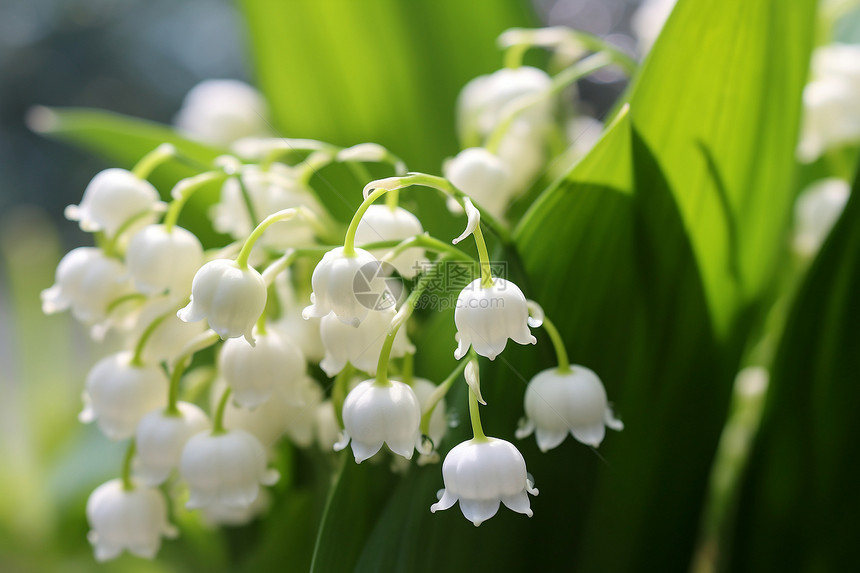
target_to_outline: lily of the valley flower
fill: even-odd
[[[226,146],[234,141],[244,137],[265,135],[270,132],[267,121],[268,115],[268,106],[263,96],[255,88],[241,81],[230,79],[211,79],[200,82],[186,94],[181,108],[174,121],[179,129],[195,139],[216,145]]]
[[[223,378],[233,391],[233,401],[246,408],[254,408],[268,400],[276,388],[280,388],[284,397],[293,403],[301,402],[300,384],[304,377],[306,369],[305,359],[298,347],[291,340],[274,329],[270,328],[263,334],[256,332],[256,343],[253,347],[238,339],[230,339],[225,342],[218,360],[219,368]]]
[[[476,147],[465,149],[445,164],[444,169],[445,176],[452,184],[474,200],[483,208],[490,212],[493,216],[503,217],[514,191],[511,172],[501,159],[483,148]]]
[[[266,285],[261,275],[251,267],[242,269],[234,260],[217,259],[207,263],[200,268],[194,277],[192,284],[191,302],[184,308],[177,312],[177,317],[186,322],[195,322],[206,318],[210,327],[224,339],[243,336],[252,345],[256,344],[252,332],[254,326],[265,308],[266,298]]]
[[[170,538],[175,537],[179,532],[167,521],[167,507],[162,492],[157,489],[136,485],[130,490],[124,489],[122,480],[116,479],[100,485],[89,497],[86,509],[87,518],[91,528],[87,538],[93,546],[96,560],[102,562],[118,557],[125,550],[137,556],[152,559],[160,548],[162,536]]]
[[[147,181],[124,169],[111,168],[98,173],[91,181],[85,190],[80,205],[69,205],[64,212],[67,219],[79,222],[80,228],[87,232],[103,231],[111,237],[131,218],[149,211],[156,212],[161,206],[157,190]]]
[[[375,242],[405,239],[422,234],[424,231],[420,221],[414,214],[400,207],[391,208],[387,205],[371,205],[362,217],[356,231],[355,240],[357,244],[365,244]],[[423,248],[413,247],[402,252],[390,262],[401,276],[412,279],[422,267],[422,263],[426,261]],[[369,251],[375,257],[381,257],[387,253],[385,249]]]
[[[371,310],[359,326],[354,328],[339,321],[332,313],[321,319],[320,330],[322,341],[326,351],[320,366],[330,378],[337,375],[349,362],[358,369],[372,375],[376,374],[378,360],[387,332],[396,312],[393,307],[386,310]],[[407,338],[405,329],[400,328],[395,336],[390,356],[397,358],[416,351]]]
[[[132,329],[129,336],[129,340],[139,340],[145,331],[154,321],[159,320],[159,322],[150,333],[142,352],[143,362],[156,364],[164,361],[171,362],[182,352],[186,345],[207,328],[203,322],[190,323],[180,320],[175,311],[178,302],[167,294],[159,297],[150,298],[141,308],[136,321],[136,325]]]
[[[83,398],[85,406],[79,417],[80,421],[87,423],[96,421],[101,431],[111,440],[120,440],[132,437],[140,420],[150,411],[163,407],[166,403],[168,381],[161,368],[153,365],[133,365],[131,352],[120,352],[106,357],[96,363],[87,376]]]
[[[184,298],[190,290],[194,275],[203,263],[203,250],[200,242],[195,235],[184,229],[174,226],[169,232],[164,225],[148,225],[135,234],[131,239],[126,250],[126,266],[138,290],[142,293],[149,295],[161,294],[166,291],[178,298]]]
[[[512,282],[499,278],[493,278],[492,287],[481,287],[481,279],[476,279],[464,288],[458,297],[454,318],[459,337],[459,343],[454,355],[457,360],[463,358],[471,345],[478,354],[492,360],[502,352],[506,346],[508,338],[519,344],[536,344],[536,338],[529,332],[527,302],[521,290]]]
[[[147,486],[157,486],[164,482],[173,470],[178,467],[184,446],[192,436],[208,429],[210,424],[207,415],[196,405],[186,402],[178,402],[177,406],[178,412],[174,413],[160,409],[154,410],[145,415],[137,426],[135,442],[138,462],[136,473]]]
[[[70,309],[74,317],[87,325],[103,321],[106,317],[109,304],[121,296],[131,292],[131,286],[127,278],[127,271],[120,261],[106,256],[102,250],[94,247],[79,247],[66,254],[60,262],[56,270],[55,284],[41,293],[43,313],[50,314]]]
[[[379,274],[380,262],[366,250],[355,248],[354,256],[345,256],[343,247],[338,247],[326,253],[313,271],[312,282],[313,291],[311,298],[312,304],[304,309],[303,314],[305,318],[317,317],[321,318],[333,312],[341,322],[357,327],[368,314],[369,309],[380,307],[380,302],[391,301],[390,307],[394,304],[394,298],[389,291],[384,278]]]
[[[524,426],[515,433],[520,440],[534,432],[540,450],[545,452],[560,445],[569,433],[579,442],[597,448],[603,440],[606,426],[619,431],[623,429],[623,423],[615,418],[607,402],[607,397],[603,384],[594,372],[582,366],[572,364],[570,372],[562,372],[556,367],[539,372],[529,383],[524,400],[526,419]]]
[[[452,449],[443,462],[442,471],[445,488],[438,502],[430,507],[432,512],[450,509],[458,500],[463,515],[477,526],[496,514],[501,503],[516,512],[532,517],[528,495],[537,495],[538,491],[529,480],[524,459],[515,446],[509,442],[495,438],[467,440]]]
[[[214,504],[230,507],[248,507],[255,501],[260,491],[260,485],[273,485],[280,477],[276,470],[266,468],[266,451],[257,438],[242,429],[231,429],[222,433],[203,432],[195,435],[187,443],[181,455],[180,472],[190,489],[190,497],[186,505],[191,510]]]
[[[337,451],[342,450],[350,441],[357,464],[375,455],[386,443],[392,452],[410,460],[420,436],[419,430],[421,410],[418,399],[412,389],[404,383],[393,380],[384,386],[371,379],[358,384],[347,396],[343,406],[343,418],[344,428],[343,439],[334,446]]]

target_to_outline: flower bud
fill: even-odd
[[[603,440],[606,426],[616,430],[623,430],[623,424],[615,419],[607,403],[606,393],[603,384],[594,372],[582,366],[572,365],[570,372],[562,372],[555,368],[545,370],[537,374],[528,384],[524,400],[526,419],[524,426],[515,433],[519,440],[535,432],[539,449],[545,452],[560,445],[569,432],[579,442],[597,448]]]
[[[375,375],[379,358],[389,327],[396,314],[394,307],[386,310],[371,310],[357,328],[344,324],[332,313],[321,319],[320,329],[322,341],[326,351],[320,366],[328,376],[335,377],[349,362],[359,370]],[[416,351],[408,339],[404,328],[400,328],[395,336],[390,356],[397,358]]]
[[[215,504],[230,507],[248,507],[258,498],[260,484],[273,485],[280,478],[277,470],[266,470],[266,452],[257,438],[242,429],[233,429],[219,434],[204,432],[195,435],[187,443],[181,455],[180,472],[190,489],[190,497],[186,505],[188,509],[195,509]]]
[[[166,405],[168,381],[164,373],[159,367],[151,365],[138,366],[131,364],[132,352],[120,352],[101,359],[90,371],[87,376],[83,398],[85,406],[79,417],[80,421],[86,423],[96,421],[101,431],[111,440],[122,440],[133,436],[138,424],[146,413]]]
[[[126,253],[126,264],[137,289],[142,293],[148,295],[156,295],[167,291],[177,299],[185,297],[190,290],[194,275],[203,263],[203,250],[200,242],[195,235],[180,227],[173,227],[169,233],[164,225],[148,225],[135,234],[130,240]]]
[[[357,327],[367,315],[370,309],[393,307],[396,300],[379,271],[381,267],[379,261],[368,252],[356,247],[354,256],[346,256],[341,246],[326,253],[314,270],[312,277],[312,286],[311,305],[304,309],[303,314],[305,318],[317,317],[321,318],[333,311],[341,322]]]
[[[155,211],[160,207],[158,191],[148,182],[138,177],[129,171],[117,168],[111,168],[100,172],[88,184],[83,195],[80,205],[69,205],[65,211],[66,218],[73,221],[78,221],[81,229],[87,232],[103,231],[111,237],[131,218],[147,211]]]
[[[419,430],[421,411],[418,400],[413,390],[406,384],[393,380],[387,385],[379,385],[372,379],[360,383],[347,395],[343,408],[344,435],[342,440],[334,446],[336,450],[344,449],[350,440],[356,463],[360,463],[376,454],[385,442],[392,452],[409,460],[420,437]]]
[[[266,285],[261,275],[251,267],[241,269],[234,260],[217,259],[207,263],[200,268],[194,277],[192,284],[191,302],[176,314],[184,322],[195,322],[206,318],[211,329],[220,335],[222,339],[244,336],[251,345],[255,344],[252,329],[265,308],[267,294]]]
[[[227,146],[232,142],[243,137],[268,134],[270,130],[268,126],[268,107],[264,98],[255,88],[241,81],[230,79],[209,79],[199,83],[186,94],[181,108],[174,120],[176,127],[193,138],[214,145]]]
[[[481,284],[481,279],[476,279],[464,288],[458,297],[454,318],[459,337],[459,343],[454,355],[457,360],[463,358],[471,345],[478,354],[492,360],[506,348],[508,337],[519,344],[535,344],[537,339],[529,332],[527,302],[521,290],[512,282],[499,278],[494,278],[492,286],[484,288]]]
[[[166,480],[173,469],[178,467],[184,446],[192,436],[208,429],[210,425],[206,414],[196,405],[186,402],[177,402],[178,413],[174,414],[159,409],[151,411],[143,417],[137,427],[135,440],[137,451],[137,458],[139,463],[136,467],[136,473],[147,486],[158,486]]]
[[[445,176],[452,184],[474,200],[491,214],[496,217],[502,218],[513,195],[512,174],[502,160],[485,149],[476,147],[465,149],[452,159],[447,162],[444,167]]]
[[[178,531],[167,521],[167,507],[162,493],[157,489],[137,485],[131,490],[124,489],[122,480],[114,479],[99,486],[89,497],[86,508],[87,517],[91,530],[88,534],[88,540],[94,546],[95,558],[100,562],[116,558],[125,550],[137,556],[150,559],[154,558],[160,548],[162,535],[169,538],[177,537]]]
[[[431,512],[449,509],[458,501],[463,515],[477,526],[495,515],[501,503],[516,512],[532,517],[528,495],[537,495],[538,491],[529,480],[523,455],[509,441],[493,438],[486,438],[482,440],[469,440],[454,447],[448,454],[443,462],[442,471],[445,488],[439,501],[431,506]]]
[[[59,263],[56,272],[55,284],[41,293],[43,313],[50,314],[70,309],[75,318],[86,324],[93,324],[106,320],[108,304],[131,291],[131,286],[127,279],[127,271],[119,260],[107,257],[101,249],[90,247],[79,247],[68,252]]]
[[[423,234],[424,230],[419,220],[415,215],[400,207],[391,208],[386,205],[371,205],[363,216],[357,228],[355,238],[356,244],[364,244],[383,241],[400,240]],[[424,249],[414,247],[405,250],[389,262],[400,275],[406,278],[413,278],[421,268],[426,260],[424,256]],[[387,249],[377,249],[369,252],[375,257],[380,258],[385,255]]]
[[[257,333],[256,343],[253,347],[238,339],[230,339],[225,342],[221,351],[218,362],[222,377],[233,390],[232,398],[237,404],[246,408],[254,408],[267,401],[276,387],[280,388],[284,399],[292,403],[301,403],[300,385],[306,370],[305,360],[299,349],[289,338],[270,328],[265,334]]]

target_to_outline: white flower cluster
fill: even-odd
[[[555,121],[554,80],[541,70],[521,66],[478,78],[467,86],[459,102],[463,135],[487,146],[466,148],[445,167],[449,179],[407,172],[403,162],[377,144],[363,144],[344,149],[319,141],[255,138],[234,142],[235,156],[223,156],[173,187],[167,207],[146,177],[161,162],[174,160],[181,152],[162,145],[130,171],[110,168],[94,177],[79,205],[67,208],[67,217],[94,234],[96,246],[73,249],[58,264],[55,284],[41,293],[45,313],[69,310],[99,338],[109,334],[123,341],[122,350],[98,360],[86,378],[81,421],[95,422],[109,440],[130,440],[121,478],[103,484],[92,494],[87,510],[96,558],[109,560],[125,550],[149,558],[157,552],[162,538],[177,533],[167,522],[168,491],[187,496],[186,508],[200,510],[209,523],[244,523],[268,507],[266,490],[280,475],[268,465],[282,437],[301,449],[316,446],[330,452],[350,447],[357,464],[388,451],[404,464],[418,451],[418,464],[439,461],[446,432],[446,393],[466,370],[474,437],[452,448],[441,465],[445,490],[431,511],[446,510],[459,501],[463,514],[477,526],[494,515],[500,504],[531,516],[528,494],[537,495],[521,454],[509,441],[485,436],[480,424],[479,356],[494,361],[512,340],[525,346],[538,342],[529,329],[541,323],[529,315],[533,306],[513,281],[493,275],[480,219],[489,212],[500,216],[547,163],[546,138]],[[605,426],[621,429],[609,410],[603,385],[590,369],[570,366],[555,327],[551,332],[560,367],[539,373],[524,395],[527,422],[519,437],[535,432],[541,451],[556,447],[568,433],[594,448],[602,441]],[[457,329],[454,372],[440,385],[412,375],[414,347],[407,333],[417,304],[446,264],[459,265],[474,278],[460,290],[453,319]],[[260,132],[241,126],[244,111],[221,101],[235,97],[259,104],[243,87],[215,82],[191,92],[177,122],[188,132],[214,143],[231,143],[237,136]],[[311,174],[329,164],[348,161],[387,163],[397,176],[367,183],[365,197],[347,228],[335,220],[310,186]],[[453,244],[473,235],[479,256],[428,235],[418,217],[398,204],[397,189],[415,184],[437,188],[467,216],[467,229]],[[191,194],[212,183],[221,184],[220,200],[210,209],[214,229],[236,240],[207,252],[194,232],[176,225]],[[196,353],[216,345],[212,359]],[[220,121],[224,132],[206,133]],[[372,204],[388,192],[385,204]],[[501,224],[487,217],[488,228]]]

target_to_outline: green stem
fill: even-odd
[[[559,365],[557,370],[561,373],[567,373],[571,372],[571,369],[566,349],[559,332],[554,323],[544,316],[542,324],[550,338],[554,347]]]
[[[343,406],[348,390],[348,383],[355,373],[355,368],[352,364],[348,362],[342,371],[337,375],[335,379],[331,397],[337,420],[340,428],[344,428],[342,413]]]
[[[240,269],[245,270],[248,268],[248,259],[256,242],[269,226],[275,223],[293,218],[297,212],[295,208],[288,208],[274,213],[265,218],[260,224],[258,224],[246,240],[236,260],[236,262]]]
[[[259,221],[252,199],[251,195],[243,178],[241,173],[238,173],[233,176],[236,180],[239,186],[243,202],[248,213],[251,227],[255,227]]]
[[[355,235],[359,224],[363,216],[376,199],[389,192],[389,189],[380,187],[373,190],[361,204],[356,211],[347,229],[344,241],[343,252],[344,256],[348,257],[352,257],[356,256],[355,251]]]
[[[368,183],[365,187],[365,193],[370,189],[379,190],[378,186],[383,184],[385,189],[391,191],[414,185],[419,185],[435,189],[449,196],[455,197],[462,205],[467,195],[457,188],[445,178],[416,172],[412,172],[405,176],[388,178]],[[473,204],[481,213],[481,222],[487,226],[506,245],[511,243],[510,233],[505,225],[500,222],[473,200]]]
[[[518,44],[508,47],[504,54],[504,67],[511,69],[515,69],[521,67],[525,53],[531,46],[527,44]]]
[[[417,284],[392,320],[387,332],[378,360],[375,384],[385,386],[390,384],[388,377],[388,363],[395,338],[400,328],[410,317],[424,292],[439,272],[445,259],[442,257],[432,269],[421,276]]]
[[[129,444],[123,461],[121,478],[123,485],[123,489],[126,491],[130,491],[134,490],[134,485],[131,476],[132,461],[136,451],[136,442],[133,438]]]
[[[599,52],[583,59],[553,77],[550,89],[544,92],[519,98],[504,108],[505,114],[495,127],[486,140],[485,148],[492,153],[497,152],[505,136],[519,115],[534,105],[558,93],[578,80],[600,69],[611,65],[613,62],[610,56],[604,52]]]
[[[220,336],[212,331],[205,331],[187,343],[174,361],[174,368],[171,375],[168,392],[168,405],[166,409],[167,415],[179,415],[180,413],[177,407],[179,396],[182,378],[195,353],[211,345],[220,340]]]
[[[403,362],[401,376],[402,381],[407,385],[412,386],[414,382],[414,354],[407,352],[403,358]]]
[[[223,181],[230,176],[222,171],[211,171],[181,180],[173,189],[171,193],[173,199],[169,206],[163,222],[166,232],[170,233],[175,225],[181,211],[194,192],[210,183]]]
[[[170,316],[176,312],[173,310],[157,317],[149,323],[142,333],[135,347],[134,353],[130,364],[135,367],[139,367],[143,366],[142,354],[146,344],[160,324]]]
[[[146,209],[126,219],[119,227],[114,235],[105,241],[103,248],[107,256],[112,256],[118,251],[117,247],[118,239],[138,222],[143,219],[153,214],[153,209]]]
[[[144,301],[147,299],[146,295],[139,293],[131,293],[116,298],[109,302],[106,308],[106,312],[109,314],[115,310],[120,306],[127,302],[138,300],[140,301]]]
[[[482,288],[489,288],[493,286],[493,279],[491,269],[490,260],[487,248],[480,225],[479,223],[473,232],[473,234],[478,252],[481,271],[481,284]]]
[[[417,235],[397,242],[391,252],[392,259],[409,249],[415,247],[419,247],[449,256],[453,260],[465,261],[474,263],[475,259],[458,248],[437,239],[429,235]],[[378,247],[376,243],[362,246],[368,250],[374,250],[388,247]]]
[[[296,180],[302,187],[310,187],[309,183],[315,173],[324,167],[335,161],[335,156],[334,152],[324,151],[317,151],[309,155],[302,161],[302,165]]]
[[[277,275],[289,268],[298,257],[299,256],[297,251],[293,249],[287,249],[284,254],[266,267],[262,272],[262,276],[267,287],[270,287],[273,283]]]
[[[151,173],[158,166],[176,155],[176,148],[171,144],[165,143],[160,145],[155,149],[144,156],[132,169],[132,173],[141,179],[147,179]]]
[[[473,440],[481,442],[483,441],[487,441],[487,437],[484,433],[480,419],[479,406],[477,398],[474,392],[469,387],[469,410],[473,434]]]
[[[420,429],[421,435],[428,435],[430,420],[437,405],[445,396],[452,386],[462,373],[469,361],[470,360],[462,360],[445,380],[437,386],[428,399],[421,417]]]
[[[228,385],[223,392],[219,401],[213,423],[212,435],[217,435],[227,433],[223,423],[224,415],[232,390]]]

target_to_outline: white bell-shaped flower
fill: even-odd
[[[356,247],[354,256],[346,256],[341,246],[326,253],[314,270],[311,281],[313,290],[311,297],[312,304],[304,309],[303,314],[305,318],[317,317],[321,318],[333,312],[341,322],[357,327],[367,315],[370,309],[380,309],[394,306],[396,299],[386,282],[380,262],[368,252]]]
[[[126,265],[138,291],[147,295],[157,295],[166,291],[178,298],[184,298],[190,291],[194,275],[203,263],[203,248],[198,238],[190,232],[180,227],[173,227],[169,233],[164,225],[148,225],[139,231],[131,238],[126,251]]]
[[[520,121],[514,123],[501,142],[497,151],[498,157],[507,169],[510,175],[509,183],[512,191],[512,197],[520,196],[529,189],[545,165],[547,160],[546,145],[543,130],[537,129],[525,122]]]
[[[227,428],[243,430],[253,435],[267,451],[283,436],[285,428],[285,416],[287,412],[287,403],[274,395],[271,399],[252,409],[242,407],[230,399],[225,407],[224,416],[224,424]],[[212,386],[210,394],[210,403],[212,411],[216,409],[219,401],[227,385],[222,379],[218,379]]]
[[[476,77],[464,87],[458,99],[458,126],[463,139],[471,139],[470,134],[475,134],[482,140],[487,137],[511,109],[511,105],[525,97],[534,97],[540,94],[549,94],[553,82],[545,71],[532,67],[522,66],[515,69],[505,68],[488,75]],[[537,98],[535,102],[518,115],[518,119],[535,126],[543,125],[551,121],[554,108],[552,99],[548,97],[543,99]]]
[[[104,321],[107,316],[108,305],[114,300],[131,292],[131,285],[127,278],[127,270],[119,260],[105,256],[103,250],[93,247],[79,247],[68,252],[59,263],[55,276],[55,284],[41,292],[42,309],[44,313],[50,314],[70,309],[75,318],[86,324],[92,324]]]
[[[184,322],[195,322],[206,318],[210,327],[224,339],[243,336],[251,345],[255,344],[252,332],[254,326],[265,308],[267,295],[265,282],[259,272],[250,267],[241,269],[235,261],[226,259],[217,259],[207,263],[200,268],[194,277],[192,284],[191,302],[176,314]]]
[[[97,174],[86,187],[80,205],[69,205],[65,211],[66,218],[78,222],[82,230],[88,232],[102,231],[112,237],[129,219],[148,211],[155,212],[164,206],[159,201],[159,193],[149,182],[138,177],[129,171],[117,168],[109,168]]]
[[[210,424],[205,412],[195,405],[187,402],[177,402],[178,413],[171,413],[164,409],[153,410],[143,417],[137,427],[135,440],[138,464],[135,469],[136,474],[147,486],[157,486],[164,482],[173,470],[178,467],[183,449],[188,440],[194,435],[209,429]]]
[[[386,205],[371,205],[363,216],[357,228],[355,238],[356,244],[364,244],[384,241],[401,240],[420,235],[424,232],[421,222],[414,214],[400,207],[392,208]],[[401,276],[412,279],[423,267],[426,260],[424,250],[418,247],[413,247],[404,251],[389,261]],[[386,254],[387,249],[369,251],[374,257],[381,258]]]
[[[219,504],[211,504],[201,509],[201,516],[206,524],[213,526],[225,525],[228,526],[241,526],[249,523],[259,516],[265,513],[271,505],[272,497],[268,490],[261,488],[255,501],[248,506],[227,506]]]
[[[589,369],[578,365],[572,365],[570,372],[563,372],[556,368],[547,369],[537,374],[528,384],[524,400],[526,419],[524,424],[516,433],[517,438],[522,439],[534,431],[539,449],[544,452],[559,446],[569,433],[579,442],[597,448],[603,440],[606,426],[616,430],[623,430],[623,424],[615,418],[608,404],[604,386],[596,374]]]
[[[153,365],[136,366],[131,363],[132,352],[120,352],[107,356],[96,363],[87,375],[83,397],[85,407],[79,416],[80,421],[86,423],[96,421],[101,431],[111,440],[122,440],[133,436],[138,424],[145,414],[166,405],[168,381],[161,368]]]
[[[174,120],[176,127],[195,139],[216,145],[226,146],[238,139],[245,137],[266,135],[270,133],[268,118],[269,112],[266,100],[255,88],[241,81],[232,79],[208,79],[197,84],[186,94],[181,108]]]
[[[114,479],[103,484],[94,490],[87,501],[86,514],[91,529],[87,536],[89,541],[93,545],[96,560],[101,562],[116,558],[125,550],[137,556],[150,559],[154,558],[160,548],[162,536],[170,538],[178,536],[178,530],[167,521],[167,506],[161,491],[157,489],[136,485],[130,490],[124,489],[122,480]]]
[[[386,444],[392,452],[410,460],[420,437],[419,429],[421,414],[420,404],[413,390],[406,384],[393,380],[386,385],[379,385],[372,379],[360,383],[347,395],[343,407],[343,420],[344,426],[343,439],[334,446],[338,451],[344,448],[350,440],[356,463],[360,463],[374,455]]]
[[[829,178],[815,182],[805,189],[795,202],[794,213],[794,230],[793,245],[795,252],[805,257],[810,257],[816,253],[843,211],[850,194],[850,185],[846,181],[836,178]]]
[[[324,400],[317,408],[315,414],[314,427],[317,443],[321,451],[327,453],[332,452],[340,437],[340,427],[332,400]]]
[[[495,515],[501,503],[516,512],[532,517],[528,495],[537,495],[538,491],[529,480],[523,456],[512,443],[496,438],[468,440],[454,447],[447,455],[443,463],[442,471],[445,488],[438,502],[430,507],[431,512],[449,509],[458,501],[463,515],[477,526]]]
[[[325,353],[320,334],[320,318],[314,318],[304,319],[301,310],[294,287],[291,281],[289,272],[281,272],[276,277],[273,283],[282,311],[281,316],[272,323],[274,327],[296,343],[307,361],[311,363],[317,363],[324,357]]]
[[[164,361],[171,362],[177,357],[192,340],[206,329],[206,324],[202,322],[191,323],[180,320],[175,311],[177,301],[168,295],[148,299],[140,310],[135,324],[127,338],[133,343],[139,340],[145,330],[156,320],[161,320],[150,334],[143,348],[142,356],[144,363],[160,363]]]
[[[331,313],[321,320],[321,338],[326,351],[320,366],[328,376],[333,377],[341,371],[348,362],[360,370],[375,376],[378,361],[386,335],[396,312],[393,307],[386,310],[371,310],[357,328],[342,323]],[[414,347],[409,341],[404,328],[400,328],[395,336],[390,357],[398,358],[415,351]]]
[[[492,215],[499,218],[503,217],[514,191],[512,174],[500,158],[494,155],[485,149],[476,147],[463,150],[455,157],[446,162],[444,169],[445,176],[452,184],[474,200]]]
[[[240,429],[233,429],[220,433],[203,432],[195,435],[187,443],[181,455],[180,474],[189,486],[190,497],[186,505],[191,510],[215,504],[231,507],[236,506],[245,507],[251,505],[259,495],[260,485],[273,485],[280,477],[276,470],[266,468],[267,460],[266,451],[258,439],[248,432]]]
[[[502,352],[506,346],[508,338],[519,344],[536,344],[536,338],[529,332],[527,302],[521,290],[512,282],[499,278],[494,278],[492,286],[484,288],[481,284],[481,279],[476,279],[464,288],[458,297],[454,316],[459,338],[458,346],[454,354],[457,360],[463,358],[471,345],[478,354],[492,360]]]
[[[234,402],[246,408],[254,408],[269,400],[276,387],[280,387],[285,400],[294,403],[301,403],[301,383],[307,370],[305,360],[297,345],[274,329],[270,328],[263,334],[256,332],[256,345],[252,347],[240,339],[230,339],[225,342],[219,356],[218,364],[221,375],[233,391],[232,397]]]
[[[319,213],[320,206],[308,188],[300,185],[288,168],[280,164],[273,164],[267,171],[252,165],[243,168],[241,177],[257,222],[274,213],[287,208],[304,207]],[[211,213],[214,229],[240,240],[245,238],[251,233],[255,226],[239,181],[234,177],[224,182],[221,192],[220,202],[213,206]],[[295,217],[289,220],[279,222],[268,229],[258,242],[259,247],[266,247],[278,250],[283,250],[289,247],[311,243],[314,238],[314,230],[304,217]]]

